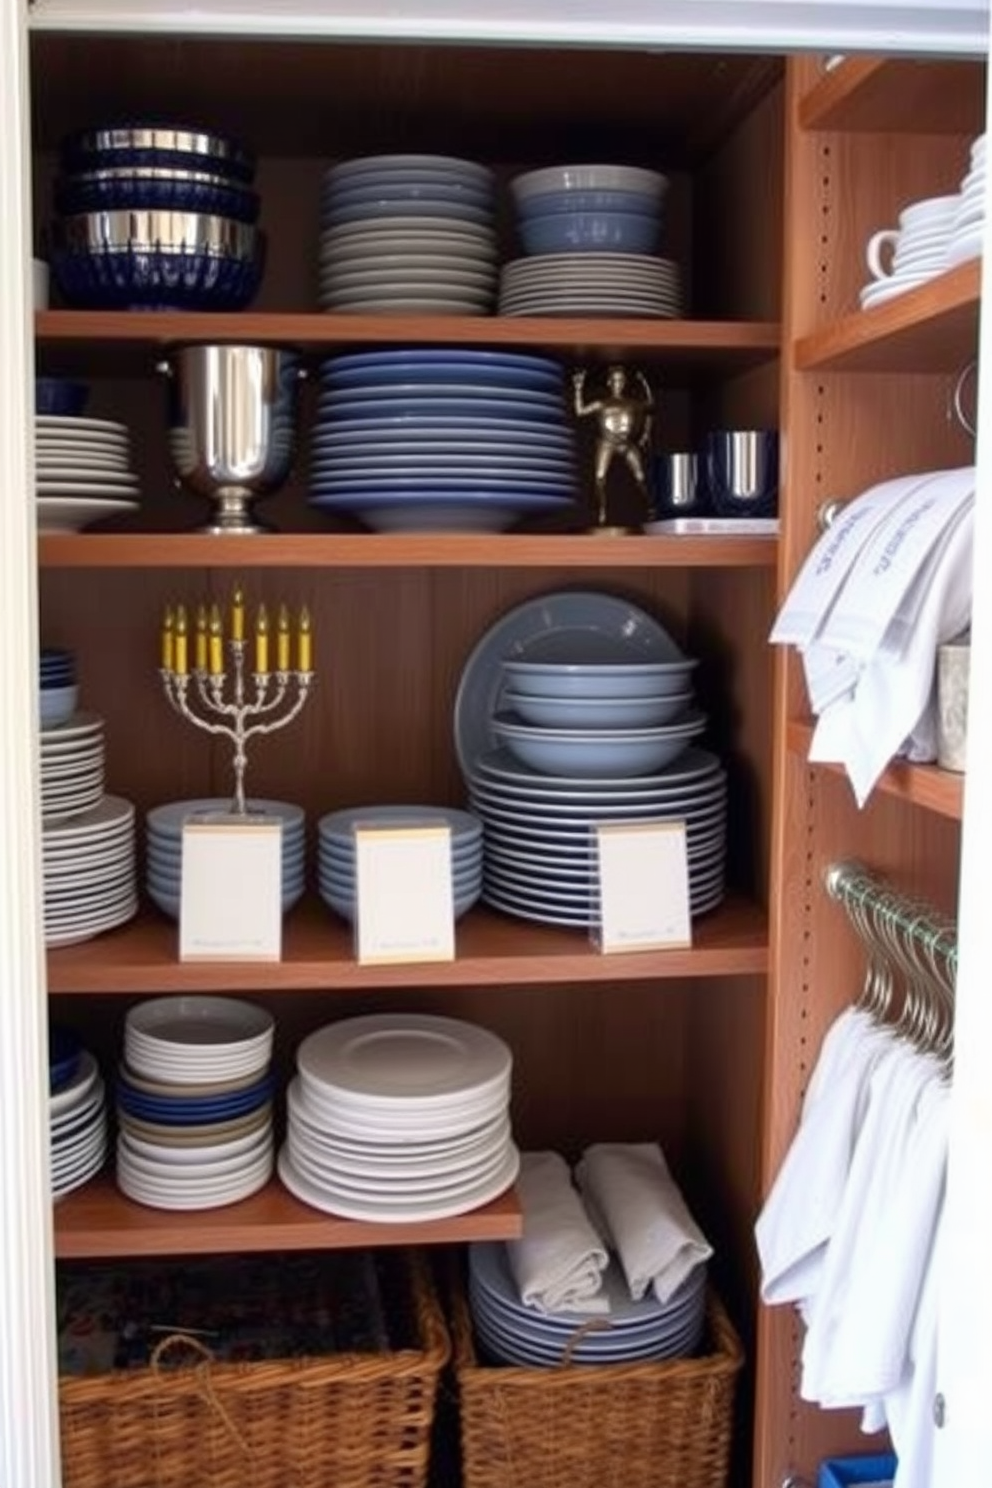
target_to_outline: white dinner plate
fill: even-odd
[[[344,1218],[384,1223],[427,1222],[451,1217],[468,1212],[496,1198],[513,1184],[519,1170],[519,1154],[515,1148],[508,1155],[504,1166],[493,1178],[446,1200],[401,1203],[389,1200],[377,1202],[371,1196],[353,1203],[338,1196],[329,1196],[322,1186],[301,1175],[294,1167],[284,1146],[279,1155],[278,1174],[285,1187],[300,1200],[323,1212],[335,1214]]]
[[[40,496],[36,500],[38,531],[43,534],[60,534],[75,533],[103,518],[120,516],[139,510],[138,502],[118,499],[100,499],[88,496],[80,496],[75,499],[64,496]]]

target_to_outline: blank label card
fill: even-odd
[[[600,901],[599,945],[603,952],[614,953],[692,945],[685,822],[632,824],[605,824],[598,827],[595,835]]]

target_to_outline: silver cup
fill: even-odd
[[[698,514],[702,506],[703,489],[699,477],[699,460],[696,453],[689,451],[657,453],[652,462],[653,503],[655,514],[660,517]]]
[[[198,345],[176,348],[158,369],[170,378],[169,447],[181,485],[215,502],[213,520],[202,530],[214,534],[249,534],[265,530],[251,515],[252,502],[281,486],[289,473],[296,447],[297,393],[302,374],[297,353],[286,348],[245,345]]]
[[[777,507],[778,481],[778,436],[776,431],[765,429],[723,429],[709,432],[705,441],[706,482],[710,499],[717,514],[727,516],[748,516],[773,515]]]

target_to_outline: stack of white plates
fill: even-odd
[[[321,368],[311,483],[313,504],[334,513],[346,512],[378,531],[499,531],[526,517],[569,512],[577,489],[573,423],[565,402],[562,364],[537,355],[445,348],[419,350],[411,348],[351,354],[329,359]]]
[[[105,1089],[96,1060],[87,1050],[80,1050],[71,1075],[53,1089],[49,1099],[52,1193],[55,1200],[84,1184],[100,1170],[106,1157],[107,1133]]]
[[[603,1277],[603,1289],[609,1302],[609,1314],[539,1313],[522,1303],[502,1243],[477,1243],[469,1248],[469,1299],[476,1335],[481,1350],[494,1362],[522,1366],[560,1366],[567,1356],[572,1363],[583,1365],[608,1365],[691,1356],[700,1345],[705,1325],[706,1267],[698,1266],[665,1305],[651,1293],[639,1302],[633,1302],[619,1265],[613,1260]]]
[[[319,893],[324,902],[344,919],[353,920],[356,911],[355,828],[363,826],[379,828],[419,826],[448,826],[451,834],[451,864],[454,913],[456,918],[467,912],[479,897],[482,881],[482,823],[465,811],[433,806],[399,805],[344,809],[328,814],[319,820]]]
[[[176,996],[145,1001],[128,1011],[125,1027],[124,1054],[116,1089],[118,1125],[117,1182],[124,1194],[150,1207],[181,1210],[205,1209],[238,1201],[257,1191],[269,1180],[273,1163],[271,1062],[274,1028],[272,1015],[256,1005],[235,999],[204,996]]]
[[[508,1114],[512,1057],[503,1041],[482,1028],[458,1020],[417,1014],[379,1014],[349,1019],[324,1027],[303,1041],[297,1055],[298,1076],[289,1085],[287,1141],[279,1155],[279,1174],[287,1188],[305,1203],[345,1218],[393,1223],[436,1220],[464,1213],[494,1199],[512,1184],[519,1169],[519,1154],[513,1142]]]
[[[986,136],[981,135],[971,145],[969,169],[961,184],[959,209],[954,219],[952,233],[947,249],[947,262],[949,267],[980,255],[983,250],[986,184],[985,175],[986,153]]]
[[[508,316],[598,316],[678,318],[684,311],[679,265],[673,260],[640,253],[593,252],[542,254],[510,261],[501,270],[498,312]]]
[[[434,155],[386,155],[348,160],[325,173],[321,201],[320,274],[319,295],[322,308],[338,312],[478,315],[491,312],[496,286],[496,250],[492,172],[475,162]]]
[[[135,861],[135,808],[131,802],[109,794],[95,807],[76,816],[43,822],[42,831],[45,944],[55,946],[78,942],[125,923],[136,914],[138,906]]]
[[[130,467],[129,436],[125,425],[111,421],[69,416],[37,415],[35,421],[36,483],[38,524],[40,532],[75,532],[102,518],[126,514],[138,510],[138,479]]]
[[[158,909],[177,919],[180,913],[183,825],[187,820],[200,816],[224,815],[230,812],[230,798],[203,798],[166,803],[150,810],[146,817],[146,890]],[[283,908],[285,913],[296,904],[305,890],[305,817],[302,808],[292,804],[272,800],[251,799],[246,803],[249,815],[282,822],[282,874]]]
[[[62,724],[42,729],[40,741],[41,757],[41,796],[42,820],[47,822],[66,817],[74,817],[99,805],[104,793],[104,720],[95,714],[78,713]]]

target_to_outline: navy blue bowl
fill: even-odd
[[[59,249],[52,254],[52,269],[66,303],[79,308],[119,309],[124,308],[218,310],[241,310],[248,306],[259,288],[263,271],[262,244],[252,260],[216,257],[199,252],[137,249],[104,253],[70,253]]]
[[[189,138],[209,134],[198,127],[131,123],[107,128],[87,129],[69,136],[62,142],[61,159],[66,172],[74,172],[123,167],[148,167],[203,172],[248,184],[254,179],[255,159],[246,148],[228,137],[209,133],[220,149],[216,151],[176,148],[176,134],[186,134]],[[159,143],[139,145],[127,142],[129,133],[160,130]]]
[[[89,387],[84,383],[63,378],[37,377],[35,381],[35,414],[78,417],[83,414],[89,395]]]
[[[154,179],[138,176],[122,176],[106,179],[88,179],[70,176],[61,178],[55,185],[55,205],[62,215],[76,215],[99,211],[132,210],[179,210],[226,217],[250,224],[257,222],[260,206],[259,193],[238,185],[164,178]]]

